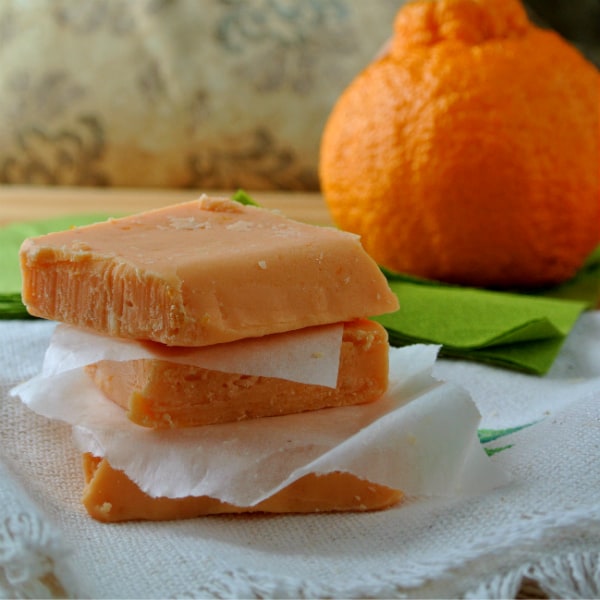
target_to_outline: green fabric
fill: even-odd
[[[502,292],[448,285],[383,270],[392,289],[399,299],[401,308],[395,313],[374,318],[388,329],[391,344],[398,346],[414,343],[433,343],[442,345],[440,355],[480,361],[537,374],[544,374],[550,368],[566,337],[582,311],[597,306],[600,295],[600,246],[589,258],[576,277],[561,286],[528,293]]]
[[[232,200],[240,203],[244,205],[248,205],[257,207],[261,206],[243,189],[238,189],[232,196]]]
[[[19,249],[23,241],[27,238],[67,229],[74,226],[84,225],[108,219],[110,215],[102,214],[88,214],[84,215],[68,216],[23,223],[14,223],[0,228],[0,318],[9,319],[17,319],[28,318],[29,316],[21,300],[21,277],[18,257]]]
[[[590,255],[576,276],[569,281],[559,286],[537,293],[546,296],[567,299],[583,300],[587,302],[591,308],[598,307],[600,299],[600,246],[598,246],[594,252]]]
[[[581,312],[587,308],[597,306],[600,295],[600,246],[591,256],[574,279],[556,288],[528,293],[508,293],[446,285],[442,283],[384,271],[401,304],[399,312],[374,318],[388,329],[391,344],[398,346],[417,342],[441,344],[441,355],[493,363],[505,367],[540,374],[547,372],[567,335]],[[25,318],[29,317],[21,301],[21,278],[18,257],[19,248],[25,238],[104,220],[110,215],[102,214],[87,214],[49,219],[0,227],[0,318]],[[241,190],[235,199],[240,200]]]

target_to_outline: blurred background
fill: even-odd
[[[350,81],[376,54],[391,33],[393,20],[403,0],[86,0],[0,0],[0,184],[181,188],[315,191],[319,186],[317,172],[320,135],[333,103]],[[579,47],[596,65],[600,65],[600,0],[527,0],[527,8],[536,23],[552,28]]]

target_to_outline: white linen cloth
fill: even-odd
[[[551,371],[543,378],[462,361],[437,360],[433,375],[467,390],[482,414],[481,429],[516,429],[485,447],[506,448],[493,455],[490,461],[513,476],[510,484],[472,497],[412,497],[398,507],[376,513],[278,516],[224,516],[165,523],[100,524],[89,518],[80,503],[81,481],[80,456],[73,443],[69,426],[33,413],[8,391],[15,385],[38,374],[54,325],[40,321],[6,321],[0,323],[0,435],[0,597],[41,597],[154,598],[175,597],[259,598],[305,597],[514,597],[523,578],[536,580],[549,596],[591,598],[600,596],[600,314],[597,310],[581,316]]]

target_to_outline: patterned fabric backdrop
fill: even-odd
[[[90,186],[164,186],[209,189],[269,189],[316,190],[319,141],[324,123],[338,95],[378,51],[392,31],[393,18],[404,0],[0,0],[0,183]]]
[[[216,189],[226,188],[316,190],[319,135],[334,101],[351,79],[377,52],[391,30],[393,18],[403,0],[249,0],[1,0],[0,15],[0,182],[94,186],[165,186]]]

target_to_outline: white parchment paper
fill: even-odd
[[[343,324],[325,325],[288,332],[198,348],[166,347],[159,344],[105,336],[61,323],[56,327],[44,360],[42,376],[48,377],[103,360],[124,361],[140,359],[158,359],[230,373],[280,378],[286,380],[336,388],[343,332]]]
[[[70,357],[64,340],[48,349],[43,373],[11,391],[31,408],[40,414],[72,424],[75,443],[81,451],[106,457],[113,467],[122,470],[151,496],[184,497],[190,495],[207,495],[241,506],[252,506],[308,473],[347,471],[373,482],[402,490],[409,495],[465,496],[484,492],[509,482],[508,476],[489,460],[477,437],[480,414],[467,392],[458,386],[436,380],[431,375],[439,347],[429,345],[418,345],[390,350],[390,389],[382,399],[372,404],[195,428],[157,431],[137,426],[129,421],[122,409],[105,398],[83,371],[76,344]],[[52,349],[58,347],[63,358],[60,362]],[[88,348],[86,360],[91,360],[92,353]]]

